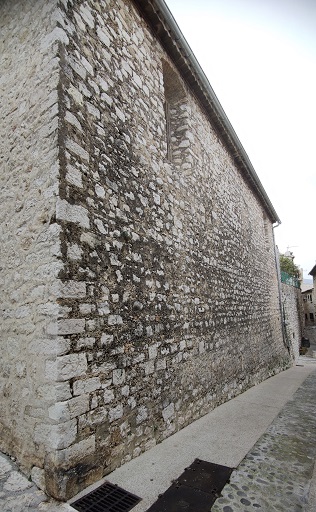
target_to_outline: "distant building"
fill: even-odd
[[[306,326],[316,325],[316,264],[309,273],[313,278],[313,285],[303,284],[302,287],[302,293],[304,310],[305,322]]]

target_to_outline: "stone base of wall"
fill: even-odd
[[[109,460],[100,459],[93,449],[95,448],[94,435],[91,438],[83,441],[74,447],[51,454],[46,457],[42,480],[45,492],[58,500],[66,501],[93,483],[104,477],[121,465],[123,460],[119,449],[117,450],[118,456],[113,455],[109,455]],[[142,445],[139,451],[134,453],[134,457],[149,449],[193,421],[208,413],[223,403],[241,394],[251,387],[291,367],[290,359],[286,358],[274,366],[264,368],[252,376],[246,375],[241,379],[230,386],[225,386],[225,390],[219,389],[211,396],[206,397],[204,401],[200,399],[200,406],[199,411],[195,413],[194,418],[187,419],[178,429],[171,428],[165,431],[163,437],[154,437],[158,434],[152,429],[152,438]],[[36,472],[32,469],[35,476],[42,471],[39,467]],[[126,457],[126,462],[133,457]]]

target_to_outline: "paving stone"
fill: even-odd
[[[277,510],[287,512],[302,511],[307,507],[316,456],[316,410],[315,405],[316,371],[309,376],[276,418],[231,476],[230,483],[226,485],[222,492],[222,497],[216,501],[212,508],[212,512],[243,512],[247,510],[259,510],[263,512],[273,512]]]

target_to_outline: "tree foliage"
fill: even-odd
[[[300,271],[298,267],[294,264],[293,259],[283,255],[280,255],[280,269],[285,272],[291,276],[298,278],[300,277]]]

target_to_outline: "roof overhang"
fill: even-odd
[[[188,85],[198,100],[229,151],[238,167],[266,210],[271,222],[280,224],[281,222],[251,163],[249,158],[226,115],[207,78],[179,28],[164,0],[133,0],[142,15],[146,20]]]
[[[316,264],[315,264],[311,271],[310,270],[309,275],[313,275],[312,276],[316,275]]]

